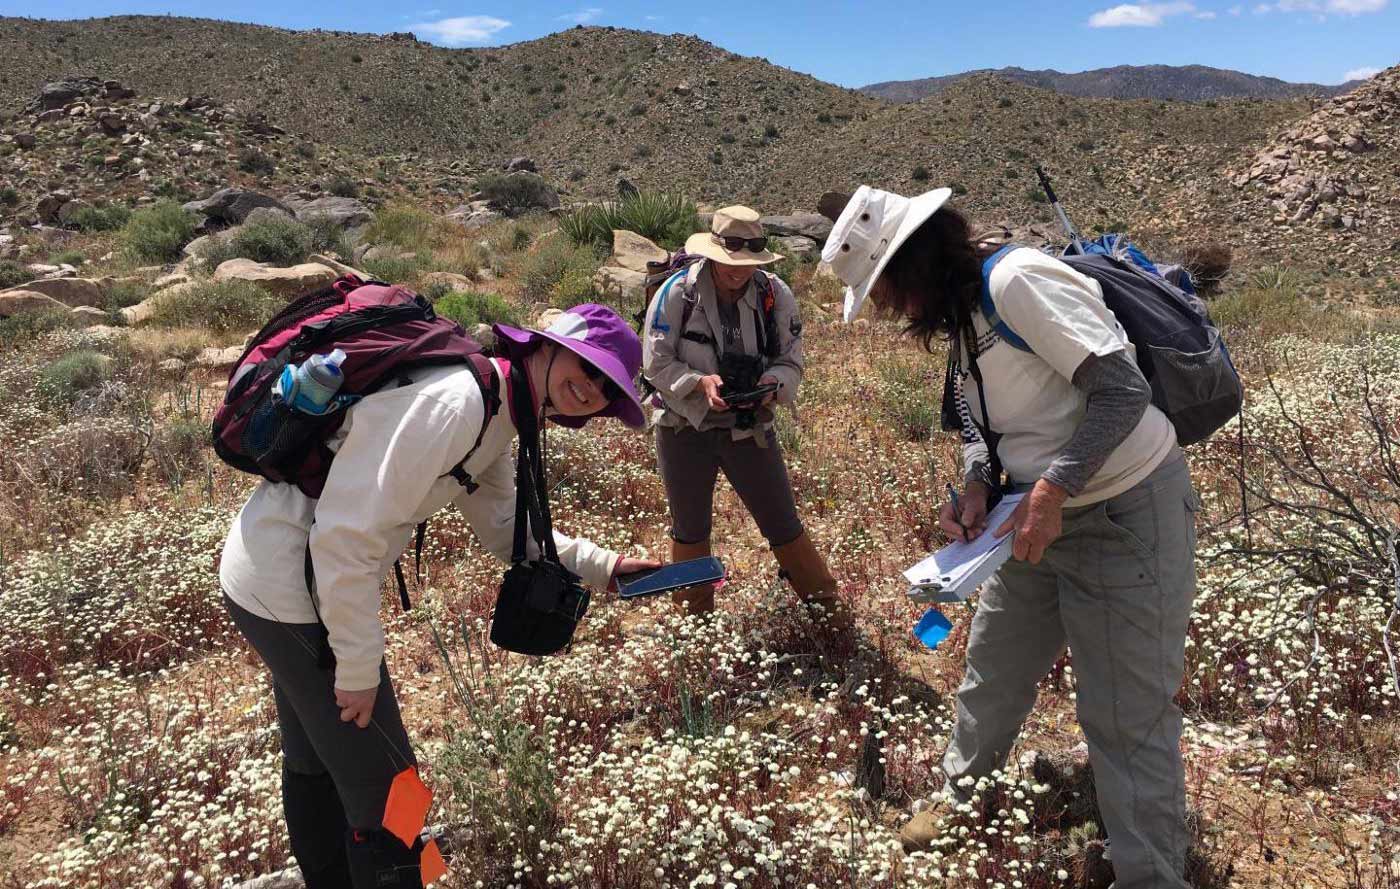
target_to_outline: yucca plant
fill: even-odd
[[[617,202],[584,206],[562,218],[560,224],[561,231],[577,245],[589,244],[604,250],[611,249],[613,229],[631,230],[670,250],[678,249],[697,227],[695,205],[683,196],[659,192],[644,191],[629,195]]]

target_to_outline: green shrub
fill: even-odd
[[[232,236],[203,251],[206,264],[213,267],[230,258],[245,258],[281,266],[291,265],[304,261],[314,246],[314,235],[309,227],[285,216],[275,215],[257,222],[245,224],[237,228]]]
[[[141,303],[149,294],[151,290],[146,285],[134,282],[120,282],[105,291],[103,295],[103,302],[101,307],[114,322],[121,323],[120,309]]]
[[[77,323],[69,310],[60,307],[38,312],[24,313],[6,318],[0,318],[0,347],[10,348],[31,343],[37,338],[55,330],[74,328]]]
[[[72,215],[70,223],[74,228],[86,232],[102,232],[119,230],[128,222],[132,215],[130,209],[122,205],[109,205],[104,207],[86,206],[81,208]]]
[[[879,408],[885,424],[905,440],[916,442],[926,441],[933,435],[937,418],[937,387],[930,364],[922,355],[916,356],[891,356],[879,361],[876,368],[881,382],[879,398]]]
[[[425,253],[419,253],[408,257],[388,256],[365,260],[361,264],[361,269],[376,279],[392,283],[403,283],[410,282],[431,263],[430,257]]]
[[[54,265],[70,265],[76,267],[85,264],[87,260],[85,255],[80,251],[71,249],[60,251],[50,255],[48,259],[49,264]]]
[[[1040,187],[1028,187],[1024,193],[1025,198],[1032,203],[1048,203],[1049,199],[1045,192]]]
[[[327,192],[334,196],[350,198],[358,198],[360,190],[358,183],[348,176],[342,174],[333,177],[326,187]]]
[[[564,237],[546,240],[535,252],[523,255],[518,262],[519,276],[525,296],[530,299],[547,301],[561,307],[571,306],[593,295],[592,278],[599,264],[596,252],[591,246],[577,246]]]
[[[238,158],[238,168],[244,172],[257,175],[268,175],[274,172],[276,168],[276,163],[272,158],[253,147],[247,147],[240,152]]]
[[[911,178],[915,181],[927,181],[930,177],[930,173],[927,167],[923,166],[916,166],[911,173]]]
[[[532,209],[547,209],[557,205],[557,196],[541,176],[530,173],[492,174],[483,177],[476,182],[475,187],[486,199],[496,206],[511,212],[516,212]]]
[[[235,280],[218,282],[210,280],[159,299],[150,323],[166,327],[201,327],[216,333],[241,332],[260,327],[278,310],[286,304],[285,300],[271,295],[249,282]]]
[[[105,381],[109,375],[110,358],[92,350],[80,350],[65,355],[51,362],[41,370],[38,383],[38,393],[55,404],[71,405],[85,391]]]
[[[379,208],[365,231],[364,243],[398,246],[407,249],[415,250],[433,242],[439,230],[439,221],[429,212],[417,207],[401,204],[393,204]]]
[[[611,250],[613,229],[624,229],[638,233],[668,250],[678,249],[698,227],[694,204],[679,195],[643,191],[626,197],[615,203],[604,205],[588,205],[561,218],[560,229],[574,243],[580,245],[589,244],[600,250]]]
[[[0,290],[11,288],[30,281],[34,277],[22,265],[12,260],[0,260]]]
[[[442,296],[433,305],[439,315],[453,319],[469,330],[477,324],[487,324],[502,323],[519,327],[525,322],[525,311],[497,294],[466,291],[455,291]]]
[[[180,205],[172,201],[163,201],[134,213],[121,231],[120,240],[125,251],[136,260],[162,263],[179,260],[183,246],[193,239],[197,224],[194,215],[182,209]]]
[[[10,186],[0,187],[0,205],[11,206],[18,204],[19,198],[19,194],[17,190]]]

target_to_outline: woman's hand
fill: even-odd
[[[1047,548],[1059,537],[1062,529],[1062,507],[1069,494],[1065,489],[1042,478],[1034,486],[1029,494],[1020,502],[1010,518],[995,531],[999,537],[1014,529],[1013,554],[1016,559],[1038,564]]]
[[[640,571],[655,569],[662,567],[662,563],[656,560],[620,557],[615,567],[607,589],[611,592],[616,592],[618,588],[618,577]]]
[[[986,485],[980,482],[973,482],[968,484],[964,492],[959,499],[960,514],[951,501],[944,504],[940,511],[939,526],[952,539],[960,541],[969,541],[977,538],[985,529],[990,491]]]
[[[761,402],[761,406],[767,406],[775,400],[779,391],[781,391],[781,383],[777,378],[768,374],[764,374],[759,381],[759,386],[768,385],[773,385],[777,387],[771,392],[764,396]]]
[[[368,727],[372,717],[372,713],[378,690],[377,686],[369,689],[357,691],[346,691],[335,687],[334,692],[337,706],[341,708],[340,718],[342,722],[354,722],[361,729]]]
[[[730,408],[718,393],[724,384],[722,378],[717,374],[701,377],[698,386],[705,395],[711,409],[717,411],[726,411]]]

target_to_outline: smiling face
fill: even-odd
[[[739,291],[746,287],[755,270],[755,266],[731,265],[710,261],[711,271],[715,283],[720,290],[730,292]]]
[[[534,379],[539,392],[539,381],[547,377],[547,387],[550,404],[554,412],[566,416],[576,417],[589,416],[602,410],[610,401],[603,391],[607,384],[607,378],[572,351],[552,344],[547,344],[540,349],[532,366],[539,369]]]

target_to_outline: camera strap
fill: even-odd
[[[538,545],[543,559],[555,563],[560,562],[554,540],[547,496],[548,490],[540,447],[540,431],[528,380],[521,362],[513,362],[510,371],[512,405],[519,434],[516,479],[516,511],[511,562],[519,565],[527,560],[526,537],[527,529]]]

